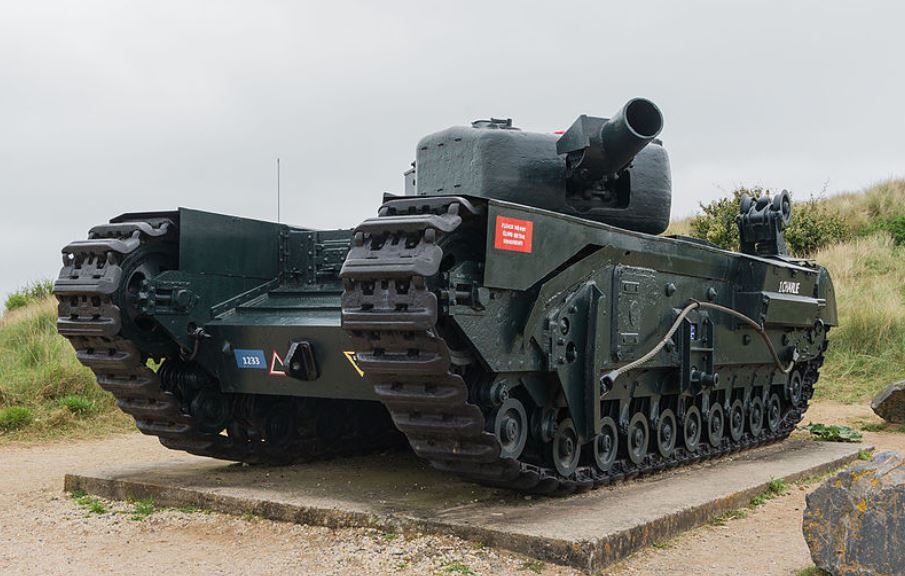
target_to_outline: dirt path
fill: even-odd
[[[806,495],[819,484],[790,487],[789,492],[753,510],[745,510],[746,517],[727,521],[723,526],[705,526],[688,532],[655,548],[647,548],[612,569],[611,573],[621,575],[665,575],[704,574],[713,576],[792,575],[811,565],[810,555],[801,531],[801,525]],[[860,421],[882,423],[867,405],[849,405],[826,401],[815,402],[806,414],[804,422],[853,425]],[[894,450],[905,453],[905,433],[876,433],[864,432],[864,441],[880,450]]]
[[[545,574],[572,575],[578,572],[556,566],[539,564],[521,556],[479,547],[451,537],[407,537],[361,529],[334,530],[201,512],[160,511],[135,520],[134,505],[104,502],[105,514],[91,514],[62,492],[62,478],[67,471],[106,466],[118,459],[141,464],[194,458],[166,450],[154,440],[134,433],[100,440],[27,447],[0,447],[0,574],[71,575],[120,574],[155,575],[173,573],[204,576],[220,574],[492,574],[515,575]],[[608,574],[739,574],[790,575],[807,566],[810,559],[799,528],[807,487],[793,487],[791,492],[723,526],[707,526],[641,552],[611,570]],[[869,408],[821,403],[807,414],[814,421],[846,423],[871,416]],[[905,451],[905,433],[865,433],[866,440],[879,447]]]

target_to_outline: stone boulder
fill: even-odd
[[[872,399],[871,406],[874,412],[879,416],[888,422],[892,423],[901,424],[905,423],[905,380],[903,380],[889,385]]]
[[[820,568],[836,576],[889,576],[905,574],[905,460],[895,452],[884,452],[874,456],[873,460],[861,462],[832,477],[807,496],[807,505],[804,513],[803,532],[814,562]]]

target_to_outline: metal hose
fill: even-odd
[[[646,362],[656,356],[673,336],[690,312],[698,308],[710,309],[732,315],[752,327],[763,339],[778,369],[785,374],[790,373],[794,367],[796,353],[793,358],[786,366],[780,359],[773,344],[762,325],[751,318],[733,309],[717,304],[695,300],[683,308],[662,340],[643,356],[623,366],[610,371],[602,376],[601,381],[610,387],[620,375],[639,367]]]

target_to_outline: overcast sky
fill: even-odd
[[[632,96],[654,99],[665,115],[663,138],[673,166],[673,216],[682,216],[740,184],[790,188],[797,196],[855,190],[905,172],[905,12],[904,2],[765,1],[579,2],[430,2],[174,2],[33,2],[1,0],[0,13],[0,296],[31,280],[58,274],[61,246],[118,213],[185,206],[275,220],[275,157],[282,158],[283,221],[310,227],[351,227],[375,212],[382,192],[402,193],[402,173],[412,159],[417,138],[432,131],[486,117],[510,117],[523,129],[551,131],[568,127],[579,113],[609,116]]]

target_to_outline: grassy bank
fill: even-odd
[[[866,401],[891,382],[905,378],[905,180],[887,180],[856,193],[845,194],[821,200],[824,209],[838,217],[848,229],[850,239],[818,250],[814,256],[816,261],[828,268],[834,281],[840,325],[831,331],[825,367],[817,387],[817,397],[849,402]]]
[[[70,344],[56,332],[56,300],[51,297],[45,297],[9,311],[0,320],[0,442],[27,440],[43,440],[66,436],[92,436],[131,429],[131,420],[115,408],[112,396],[98,387],[92,372],[78,363]]]
[[[815,259],[830,270],[836,291],[840,325],[829,332],[830,343],[824,368],[817,389],[817,396],[847,402],[866,400],[891,382],[905,378],[905,247],[896,244],[888,233],[880,232],[829,247],[818,252]]]

